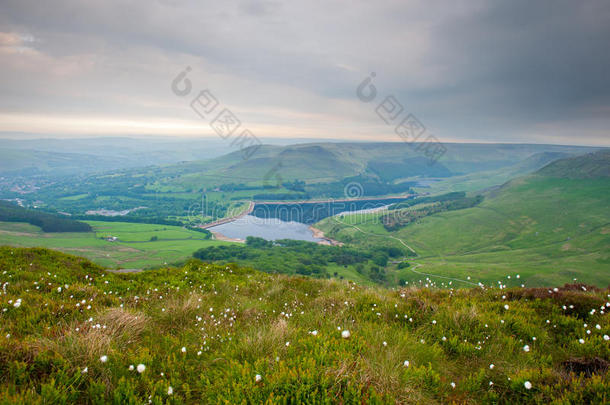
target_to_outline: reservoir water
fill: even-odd
[[[315,238],[308,225],[303,223],[292,221],[286,221],[276,218],[261,218],[251,215],[247,215],[232,222],[209,228],[212,231],[217,232],[229,238],[245,240],[247,236],[253,236],[262,238],[267,240],[290,239],[317,242],[322,240],[319,238]]]
[[[394,198],[342,201],[309,202],[291,203],[257,203],[251,215],[247,215],[230,222],[209,228],[209,230],[229,238],[244,240],[249,236],[259,237],[268,240],[288,239],[318,242],[323,239],[316,238],[309,226],[327,217],[346,214],[367,213],[385,209],[389,204],[405,200],[412,197],[396,197]]]

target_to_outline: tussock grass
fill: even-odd
[[[211,265],[193,261],[180,268],[169,268],[134,274],[113,274],[78,258],[44,250],[0,248],[0,287],[8,282],[0,297],[0,403],[138,403],[230,403],[607,403],[610,396],[610,344],[603,336],[610,334],[610,325],[606,312],[610,291],[579,285],[540,289],[510,288],[447,290],[408,287],[397,290],[359,286],[354,283],[272,275],[230,265]],[[140,363],[146,367],[141,374],[134,368]],[[342,338],[341,331],[350,330],[350,338]]]

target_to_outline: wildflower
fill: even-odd
[[[129,371],[133,371],[134,370],[134,366],[132,365],[131,364],[128,368]]]
[[[346,339],[350,338],[351,335],[349,330],[343,330],[341,334],[342,338]]]
[[[167,391],[167,395],[172,395],[173,393],[173,388],[170,386],[169,386]]]
[[[524,387],[529,390],[530,388],[531,390],[532,386],[531,382],[527,381],[524,382]]]
[[[530,350],[530,349],[529,345],[525,345],[523,348],[523,349],[525,352],[529,352]]]
[[[259,374],[256,374],[255,379],[255,381],[258,382],[256,383],[261,382],[262,378],[263,377]]]
[[[444,335],[442,338],[442,341],[446,341],[447,339]]]
[[[456,385],[454,382],[451,382],[450,384],[453,389],[455,389]]]
[[[182,353],[186,353],[186,347],[182,347],[181,350]]]
[[[409,367],[410,363],[408,360],[405,360],[403,364],[404,367]]]
[[[317,336],[318,332],[319,331],[315,330],[311,332],[310,331],[311,335],[316,336]]]
[[[82,374],[86,374],[88,371],[88,367],[85,367],[81,372]]]
[[[383,345],[384,347],[387,346],[387,342],[385,341],[383,341]]]
[[[579,343],[582,344],[586,343],[585,342],[585,340],[581,338],[580,340],[579,338]]]
[[[598,330],[601,330],[601,326],[598,324],[594,327]]]
[[[145,371],[146,367],[144,364],[138,364],[137,369],[136,367],[137,372],[141,374],[142,373]]]
[[[490,364],[489,367],[490,369],[494,369],[495,365],[494,364]]]
[[[17,299],[16,302],[12,305],[16,308],[19,308],[20,307],[22,302],[21,298]]]
[[[107,355],[102,355],[100,358],[100,360],[102,363],[106,363],[108,359]]]
[[[288,340],[285,344],[287,348],[290,344],[290,343]]]
[[[504,307],[505,310],[508,310],[509,309],[509,305],[507,304],[505,304]]]
[[[606,335],[605,336],[604,334],[603,339],[606,341],[610,340],[610,336]]]

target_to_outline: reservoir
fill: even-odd
[[[374,199],[344,200],[335,200],[311,202],[276,202],[256,203],[251,214],[238,218],[234,221],[212,227],[208,229],[231,239],[245,240],[247,236],[259,237],[268,240],[288,239],[321,242],[322,238],[316,238],[309,226],[327,217],[343,214],[367,213],[383,209],[391,204],[414,197],[411,196]]]

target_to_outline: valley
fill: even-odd
[[[43,178],[36,191],[18,194],[4,187],[0,192],[4,198],[19,198],[25,206],[35,205],[45,212],[62,212],[65,218],[84,221],[94,229],[86,234],[47,234],[34,227],[0,224],[0,243],[21,246],[45,246],[83,255],[105,266],[117,268],[147,268],[161,265],[184,263],[195,251],[240,242],[235,249],[214,260],[252,264],[252,259],[240,259],[249,235],[273,241],[287,239],[337,244],[373,252],[389,247],[397,251],[393,256],[375,261],[372,257],[346,267],[327,265],[313,271],[312,264],[283,266],[282,272],[293,273],[298,271],[324,277],[341,277],[365,283],[376,282],[389,286],[407,283],[425,283],[427,279],[446,287],[448,278],[489,285],[503,278],[506,285],[519,285],[517,278],[505,279],[517,271],[533,285],[579,281],[600,285],[609,283],[608,269],[608,195],[607,152],[587,154],[592,148],[539,145],[493,145],[475,144],[449,145],[449,153],[439,162],[424,162],[401,144],[340,144],[329,143],[286,146],[264,146],[245,162],[236,152],[206,161],[116,171],[74,178]],[[587,156],[599,169],[585,169],[581,162],[569,168],[563,166],[566,156]],[[118,234],[116,242],[99,237],[102,232]],[[257,264],[259,269],[268,271],[275,259]],[[573,178],[579,169],[585,173],[581,179]],[[215,235],[198,232],[209,228]]]

